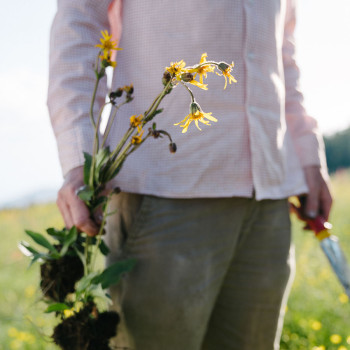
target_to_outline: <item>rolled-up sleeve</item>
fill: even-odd
[[[108,9],[111,4],[111,0],[101,0],[97,1],[91,0],[57,0],[57,12],[52,25],[50,40],[50,53],[48,101],[49,114],[56,139],[63,175],[73,168],[83,164],[83,152],[92,152],[94,132],[90,121],[89,112],[95,81],[93,66],[98,52],[95,46],[99,41],[100,31],[110,28],[108,17]],[[95,106],[95,115],[104,101],[106,92],[105,81],[101,81],[101,87],[98,91]]]
[[[318,127],[316,120],[307,114],[303,105],[303,96],[300,90],[299,81],[300,72],[295,60],[295,46],[294,33],[296,22],[296,0],[288,0],[287,5],[283,49],[283,58],[285,79],[286,97],[286,102],[285,109],[288,128],[292,136],[295,148],[301,163],[303,167],[311,165],[321,166],[323,169],[326,165],[323,139]]]

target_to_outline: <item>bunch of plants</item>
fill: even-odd
[[[107,144],[107,140],[118,111],[124,105],[133,101],[134,85],[117,88],[109,93],[107,101],[101,108],[97,116],[94,115],[96,94],[101,80],[105,77],[107,67],[116,67],[116,62],[112,60],[112,52],[119,49],[107,31],[103,31],[99,44],[95,46],[99,48],[94,69],[96,79],[90,106],[90,118],[95,137],[92,148],[92,154],[84,153],[84,185],[77,191],[77,195],[84,201],[89,210],[91,219],[95,217],[97,212],[103,212],[97,235],[93,237],[78,231],[76,227],[59,229],[49,227],[44,234],[27,230],[26,233],[35,244],[21,241],[20,250],[32,259],[30,265],[38,261],[40,265],[40,287],[47,306],[45,312],[54,314],[59,321],[53,330],[52,339],[62,350],[111,350],[110,339],[116,335],[120,316],[114,311],[108,311],[108,306],[112,301],[108,293],[108,289],[119,282],[134,266],[137,262],[131,259],[119,261],[103,269],[98,269],[96,262],[100,255],[106,256],[110,251],[103,239],[107,217],[115,213],[109,212],[109,202],[111,197],[121,192],[118,187],[106,192],[107,184],[118,175],[127,157],[136,150],[149,138],[168,138],[170,152],[176,152],[176,145],[167,131],[157,129],[154,118],[161,113],[160,103],[176,86],[181,85],[188,91],[191,99],[189,114],[180,122],[176,124],[183,128],[182,133],[186,132],[193,121],[199,130],[199,122],[205,125],[218,121],[209,113],[205,113],[195,99],[190,85],[207,90],[207,84],[202,83],[207,74],[215,72],[225,78],[225,85],[236,81],[230,73],[234,65],[223,62],[207,61],[207,54],[202,54],[199,64],[187,67],[184,61],[172,62],[166,69],[161,80],[164,87],[144,114],[131,116],[129,127],[116,147],[112,150]],[[101,133],[101,122],[104,109],[107,105],[111,105],[112,109],[105,129]]]

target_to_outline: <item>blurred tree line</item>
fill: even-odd
[[[332,173],[338,169],[345,168],[350,168],[350,127],[346,129],[329,136],[324,137],[326,152],[327,161],[329,172]]]

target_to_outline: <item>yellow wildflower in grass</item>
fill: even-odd
[[[347,303],[349,301],[349,297],[344,293],[342,293],[341,295],[340,293],[339,300],[341,303]]]
[[[34,296],[36,289],[34,286],[30,285],[31,286],[27,286],[25,289],[25,296],[28,298],[30,298]]]
[[[347,344],[349,344],[350,346],[350,335],[349,335],[346,340]]]
[[[316,331],[320,330],[322,327],[322,326],[321,322],[317,321],[318,320],[315,320],[311,321],[311,328]]]
[[[205,64],[207,56],[207,53],[203,53],[202,55],[199,63],[199,67],[195,68],[190,68],[189,67],[188,72],[193,73],[195,73],[194,77],[195,79],[198,74],[199,76],[199,80],[200,84],[203,84],[203,77],[207,78],[207,73],[210,72],[214,72],[215,68],[216,67],[210,64]]]
[[[11,341],[10,344],[10,349],[13,350],[21,349],[22,347],[22,342],[20,340],[16,339],[15,339]]]
[[[344,346],[340,346],[339,348],[338,346],[338,350],[346,350],[348,349]]]
[[[211,115],[213,113],[204,113],[196,102],[192,102],[190,106],[190,113],[180,122],[173,125],[178,125],[183,128],[183,129],[182,133],[186,133],[190,124],[194,121],[198,129],[201,130],[198,124],[200,122],[206,125],[211,125],[208,120],[215,122],[218,120]]]
[[[7,332],[9,337],[14,338],[16,338],[19,332],[15,327],[10,327]]]
[[[326,350],[325,346],[323,345],[319,346],[317,346],[312,348],[312,350]]]
[[[19,333],[17,339],[18,339],[23,342],[25,342],[29,344],[31,344],[35,343],[35,338],[31,333],[22,331],[20,332]]]
[[[342,337],[338,334],[334,334],[330,336],[330,341],[334,344],[338,344],[342,341]]]
[[[230,63],[232,64],[230,65],[224,62],[220,62],[218,66],[218,67],[222,74],[220,74],[216,72],[216,74],[220,76],[224,76],[225,80],[225,84],[224,89],[226,89],[227,85],[227,79],[229,79],[229,84],[233,83],[232,82],[236,83],[238,81],[231,75],[231,71],[234,66],[234,62]]]
[[[172,76],[176,77],[176,79],[180,81],[181,79],[181,74],[185,72],[184,68],[186,65],[186,64],[182,59],[181,61],[175,62],[171,62],[169,67],[166,67],[166,71],[168,71]]]

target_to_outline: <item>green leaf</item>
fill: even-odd
[[[76,241],[78,234],[77,230],[75,226],[73,226],[69,231],[67,235],[64,238],[62,249],[61,248],[60,255],[61,257],[65,255],[71,245]]]
[[[99,248],[101,253],[106,256],[107,255],[109,254],[110,250],[106,244],[102,239],[99,245]]]
[[[89,184],[90,172],[91,167],[92,163],[92,156],[88,153],[84,152],[84,160],[85,158],[84,165],[84,182],[85,184]]]
[[[101,285],[102,284],[95,285],[97,284],[93,284],[91,285],[90,285],[87,291],[87,295],[88,294],[94,298],[94,300],[99,299],[107,304],[111,305],[113,303],[110,297],[103,289]]]
[[[25,241],[21,241],[18,245],[19,250],[26,256],[31,257],[33,257],[34,254],[39,254],[39,252],[33,248],[31,247],[29,243]]]
[[[73,248],[75,252],[80,259],[82,263],[84,266],[84,270],[86,270],[86,262],[84,254],[80,251],[79,250],[78,248],[74,246]]]
[[[106,203],[108,199],[108,197],[106,196],[98,196],[100,197],[96,198],[92,204],[91,210],[97,209],[100,206]]]
[[[61,230],[60,230],[53,228],[48,228],[46,231],[48,235],[49,235],[60,242],[61,243],[63,243],[63,240],[67,233],[67,229],[65,228]]]
[[[92,281],[100,274],[97,272],[92,272],[90,273],[79,280],[76,286],[76,292],[82,292],[88,288],[93,282]]]
[[[110,152],[109,147],[105,147],[105,148],[100,149],[96,155],[95,161],[96,163],[95,171],[99,172],[98,171],[101,167],[102,165],[106,163],[106,162],[109,158]]]
[[[133,268],[136,263],[136,259],[127,259],[129,260],[119,261],[108,267],[99,275],[95,277],[92,281],[93,284],[97,284],[101,283],[103,289],[105,289],[111,286],[112,285],[117,284],[124,273],[128,272]]]
[[[28,268],[30,268],[35,262],[39,260],[43,260],[47,261],[48,260],[52,260],[52,257],[50,255],[43,253],[37,253],[32,256],[32,259],[30,264]]]
[[[52,254],[58,256],[58,253],[56,249],[42,234],[34,232],[27,230],[24,231],[38,244],[46,248],[51,252],[55,254]]]
[[[67,305],[68,304],[60,303],[56,303],[48,306],[48,308],[43,312],[48,313],[62,311],[67,310],[72,308]]]
[[[83,185],[85,186],[80,187],[77,192],[78,197],[86,203],[90,201],[94,194],[93,188],[92,190],[88,185]]]

